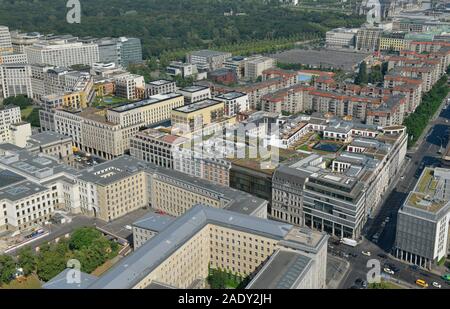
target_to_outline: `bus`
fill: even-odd
[[[415,283],[417,283],[415,284],[421,287],[426,288],[428,287],[428,284],[422,279],[417,279]]]

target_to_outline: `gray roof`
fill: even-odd
[[[107,185],[118,181],[131,176],[136,173],[143,171],[145,168],[145,162],[139,160],[129,156],[122,156],[113,160],[105,162],[83,170],[81,175],[78,179],[88,182],[95,183],[101,185]]]
[[[54,157],[33,153],[26,149],[17,149],[6,144],[0,144],[0,150],[4,150],[5,154],[0,157],[0,166],[3,165],[8,169],[28,178],[43,179],[59,174],[64,175],[70,175],[72,176],[79,175],[79,171],[63,163]]]
[[[34,148],[36,147],[49,145],[63,141],[72,141],[71,137],[66,136],[55,132],[47,131],[45,132],[39,133],[31,135],[27,142],[28,144],[28,148]]]
[[[135,222],[134,221],[133,226],[140,228],[157,232],[161,232],[175,220],[175,217],[170,217],[172,216],[158,214],[154,212],[150,212],[144,216]]]
[[[35,194],[50,190],[48,188],[34,182],[29,181],[25,181],[17,182],[9,186],[2,187],[0,190],[0,200],[5,199],[12,201],[17,201]]]
[[[81,281],[80,283],[68,283],[67,276],[69,271],[73,270],[68,268],[56,276],[42,286],[45,289],[85,289],[96,280],[98,279],[98,277],[88,274],[82,272],[80,273]]]
[[[298,252],[283,250],[278,250],[264,266],[262,270],[257,275],[250,283],[247,287],[247,289],[286,289],[295,288],[310,269],[313,262],[311,258]]]
[[[233,100],[247,95],[247,94],[240,92],[232,91],[230,92],[229,92],[216,96],[217,99],[229,100]]]
[[[223,226],[244,231],[279,240],[283,239],[293,227],[292,225],[245,215],[221,209],[214,208],[201,205],[197,205],[178,218],[168,227],[156,236],[146,242],[138,249],[131,254],[120,261],[89,287],[93,289],[103,288],[110,289],[120,289],[131,288],[137,284],[157,267],[190,239],[208,224]]]
[[[0,168],[0,188],[8,186],[15,183],[20,182],[27,179],[11,171],[7,170],[1,170]]]

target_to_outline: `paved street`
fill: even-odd
[[[343,253],[353,253],[359,255],[356,257],[348,257],[351,269],[347,276],[341,283],[340,288],[349,288],[354,285],[355,280],[359,278],[365,280],[368,269],[365,265],[370,258],[375,258],[381,260],[382,270],[386,262],[393,264],[401,270],[392,277],[413,285],[416,279],[422,278],[430,284],[434,281],[441,283],[443,288],[450,288],[450,285],[444,283],[439,276],[422,270],[412,271],[407,264],[399,261],[390,256],[386,259],[381,258],[376,255],[381,254],[388,254],[392,253],[395,240],[397,213],[408,194],[414,187],[421,173],[425,166],[443,166],[439,149],[444,151],[449,139],[449,124],[445,121],[450,119],[450,108],[446,108],[444,103],[443,108],[435,119],[430,122],[429,126],[426,130],[426,134],[423,140],[419,141],[416,147],[412,149],[408,152],[408,160],[405,171],[399,174],[395,180],[396,186],[388,196],[374,218],[369,220],[364,230],[364,239],[361,244],[354,248],[344,245],[330,245],[334,247],[330,252],[340,255]],[[370,241],[375,234],[379,234],[379,240],[375,243]],[[371,257],[367,257],[361,254],[362,251],[371,251]],[[389,217],[388,222],[385,219]]]

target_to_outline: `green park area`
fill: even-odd
[[[75,259],[80,262],[82,272],[99,275],[111,267],[117,256],[120,249],[120,245],[113,241],[109,240],[99,231],[94,228],[88,227],[84,227],[74,231],[70,237],[61,239],[56,243],[45,244],[41,246],[38,252],[34,252],[30,247],[26,247],[19,250],[17,258],[5,254],[0,256],[0,288],[6,289],[11,288],[40,288],[42,283],[48,281],[67,268],[67,261]],[[23,275],[16,276],[18,268],[22,268]]]

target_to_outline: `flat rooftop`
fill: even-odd
[[[111,110],[115,112],[124,112],[139,108],[146,106],[155,104],[168,100],[178,97],[180,97],[183,95],[176,93],[170,93],[166,94],[160,94],[153,96],[152,96],[148,99],[143,100],[138,102],[128,103],[126,103],[117,107],[112,108]]]
[[[168,84],[174,83],[174,81],[166,80],[162,79],[160,80],[152,81],[146,84],[150,85],[159,86],[160,86]]]
[[[292,227],[292,225],[279,222],[240,214],[230,211],[200,205],[196,205],[178,218],[163,231],[145,243],[135,251],[121,260],[101,277],[88,287],[94,289],[122,289],[131,288],[137,284],[163,262],[200,231],[209,224],[216,225],[238,230],[278,240],[282,240]]]
[[[247,94],[240,92],[233,91],[231,92],[226,93],[216,96],[216,98],[220,99],[229,100],[233,100],[247,95]]]
[[[272,256],[246,288],[249,289],[285,289],[296,288],[296,283],[300,282],[302,278],[308,271],[312,267],[313,259],[298,252],[285,250],[277,250]]]
[[[210,88],[206,86],[194,85],[192,86],[190,86],[179,89],[180,93],[181,92],[193,93],[201,91],[208,89]]]
[[[31,148],[37,147],[45,145],[49,145],[55,143],[57,143],[63,141],[71,141],[72,139],[73,138],[54,132],[50,131],[46,131],[46,132],[39,133],[31,135],[27,142]]]
[[[448,204],[450,201],[443,199],[440,198],[441,194],[438,193],[440,185],[440,181],[435,175],[435,171],[433,168],[425,167],[413,191],[411,191],[405,203],[406,206],[415,208],[432,213],[436,213]]]
[[[187,105],[173,109],[175,111],[181,112],[184,113],[190,113],[198,111],[202,109],[210,107],[215,105],[219,105],[219,104],[223,105],[223,102],[217,100],[211,99],[208,99],[204,100]]]
[[[132,224],[135,228],[136,227],[157,232],[159,233],[169,226],[176,218],[168,215],[164,215],[153,212],[150,212]]]
[[[78,179],[94,183],[101,185],[107,185],[116,182],[120,180],[131,176],[145,169],[145,165],[138,160],[133,158],[129,156],[122,156],[113,160],[102,163],[95,166],[84,169]]]

